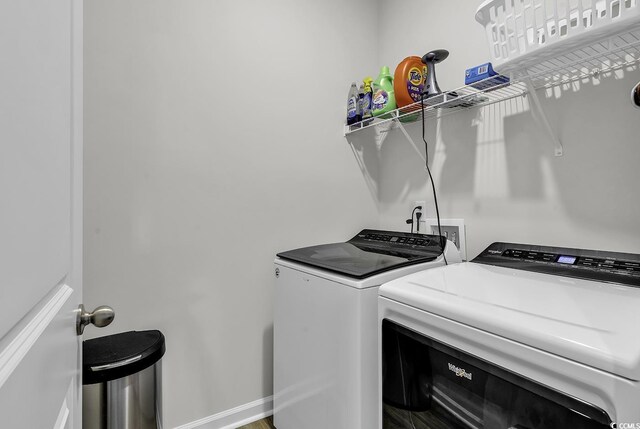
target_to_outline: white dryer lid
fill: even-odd
[[[379,295],[408,305],[494,334],[557,355],[633,380],[640,380],[640,288],[556,276],[468,262],[415,273],[382,285]]]

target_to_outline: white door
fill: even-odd
[[[76,310],[82,299],[82,163],[82,2],[75,0],[0,0],[0,427],[15,429],[81,428],[80,388],[81,338],[75,334]]]

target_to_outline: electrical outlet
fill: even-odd
[[[441,234],[454,243],[460,252],[462,260],[466,260],[466,231],[463,219],[440,219]],[[431,234],[438,235],[438,223],[436,218],[431,219],[426,219],[427,228]]]

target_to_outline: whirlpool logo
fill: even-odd
[[[472,380],[472,373],[467,372],[465,369],[456,366],[451,363],[448,363],[448,369],[456,374],[456,376],[465,378],[469,380]]]

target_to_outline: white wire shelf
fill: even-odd
[[[541,49],[538,61],[531,61],[531,58],[514,69],[512,65],[506,74],[514,80],[521,80],[530,79],[533,83],[535,88],[550,87],[632,66],[640,61],[640,22],[639,24],[625,32],[608,36],[593,43],[574,46],[572,50],[567,50],[565,46],[558,47],[550,46],[548,51]]]
[[[475,18],[485,29],[492,64],[495,70],[514,79],[533,78],[537,88],[540,84],[536,78],[547,78],[551,74],[551,81],[543,83],[553,85],[560,68],[563,72],[560,79],[565,80],[568,73],[570,79],[591,74],[591,69],[600,69],[603,62],[607,68],[633,61],[624,54],[637,55],[637,44],[640,37],[640,0],[486,0],[479,6]]]
[[[405,123],[414,122],[421,119],[423,112],[426,119],[453,113],[474,107],[484,106],[524,95],[528,92],[527,85],[522,82],[502,83],[487,89],[476,89],[483,84],[496,78],[492,77],[476,83],[472,86],[466,86],[426,99],[422,102],[417,102],[389,112],[386,114],[368,121],[362,121],[352,125],[345,125],[345,136],[369,128],[374,128],[378,131],[387,132],[395,122],[399,121]]]

